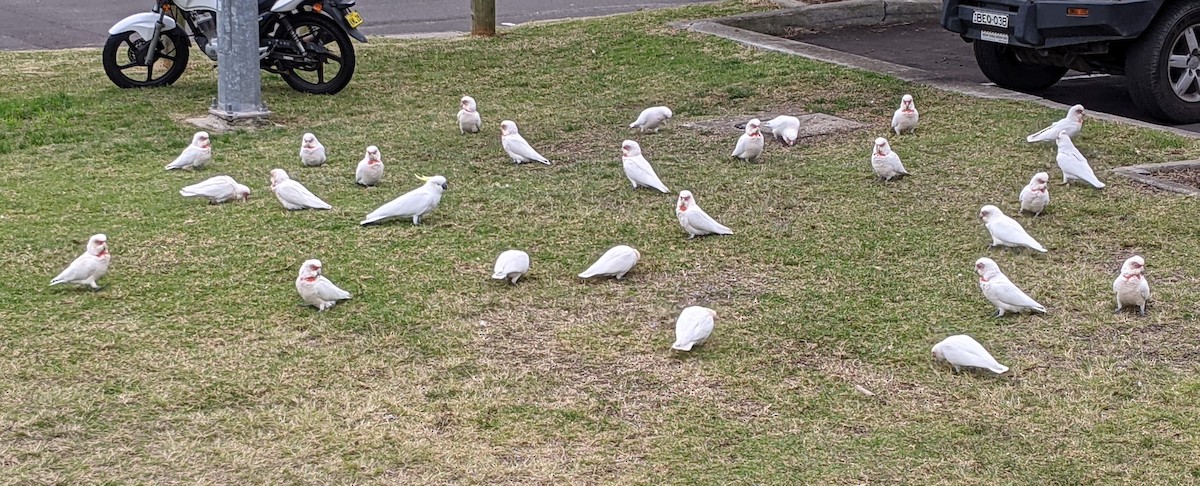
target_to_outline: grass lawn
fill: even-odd
[[[174,88],[119,91],[103,77],[98,50],[0,54],[0,319],[0,483],[262,483],[778,484],[913,483],[973,484],[1182,483],[1199,481],[1200,244],[1196,200],[1147,190],[1106,172],[1116,166],[1200,157],[1195,140],[1091,120],[1076,141],[1109,188],[1052,185],[1050,210],[1041,217],[1017,216],[1049,254],[991,250],[977,210],[992,203],[1015,217],[1017,194],[1033,173],[1046,169],[1057,184],[1053,147],[1022,141],[1064,113],[1030,104],[975,99],[671,29],[666,21],[734,13],[750,7],[731,3],[518,28],[495,39],[404,41],[371,39],[350,88],[335,97],[302,96],[268,74],[262,88],[278,128],[213,137],[214,161],[200,173],[162,171],[192,137],[181,119],[203,113],[215,91],[215,72],[200,54]],[[789,150],[770,143],[759,165],[728,160],[737,132],[703,133],[682,127],[688,121],[740,115],[785,105],[867,123],[863,131],[805,140]],[[700,205],[737,234],[688,241],[672,210],[676,195],[630,189],[617,160],[623,138],[637,140],[668,187],[693,191]],[[404,221],[361,229],[356,223],[369,211],[420,184],[412,174],[447,176],[450,187],[436,212],[415,227]],[[915,135],[889,138],[913,176],[887,185],[874,182],[868,156],[904,92],[914,94],[923,122]],[[993,318],[972,269],[979,256],[993,257],[1010,278],[1049,309],[1048,315]],[[108,234],[114,262],[100,292],[46,286],[95,232]],[[931,345],[958,332],[972,335],[1013,371],[1005,375],[957,374],[931,361]],[[1148,317],[1112,313],[1111,283],[1126,256],[1143,254],[1154,295]],[[302,306],[293,284],[301,261],[321,258],[327,276],[355,296],[325,313]],[[714,336],[688,355],[670,352],[676,315],[693,303],[719,312]],[[255,191],[250,203],[212,206],[178,197],[179,188],[217,174],[229,174]],[[268,190],[268,171],[278,166],[332,204],[333,211],[286,212]],[[638,247],[643,259],[624,281],[583,282],[573,276],[616,243]],[[510,118],[554,166],[512,165],[499,145],[499,121]],[[494,256],[507,248],[525,249],[533,259],[532,274],[513,287],[489,279]],[[380,188],[354,186],[354,166],[368,144],[380,147],[387,170]],[[659,135],[624,129],[644,106],[670,105],[676,116]],[[476,97],[486,127],[480,135],[460,136],[453,114],[463,93]],[[327,167],[301,168],[296,152],[305,131],[315,132],[331,154]]]

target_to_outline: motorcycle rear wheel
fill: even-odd
[[[331,19],[322,14],[306,12],[287,17],[293,31],[302,41],[309,57],[315,58],[318,62],[311,66],[289,66],[281,74],[282,79],[295,90],[313,94],[335,94],[345,88],[352,78],[356,63],[354,48],[347,33]],[[273,35],[278,39],[291,40],[290,34],[279,25]]]
[[[181,77],[187,66],[189,51],[187,38],[182,29],[176,28],[161,33],[156,48],[155,62],[147,66],[148,39],[143,39],[135,32],[131,31],[110,35],[103,49],[103,67],[108,78],[119,88],[137,88],[166,86],[172,84]],[[144,75],[137,75],[136,71],[144,71]]]

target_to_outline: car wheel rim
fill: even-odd
[[[1167,74],[1172,90],[1178,98],[1186,102],[1200,102],[1200,39],[1200,24],[1196,24],[1187,27],[1177,36],[1168,55]]]

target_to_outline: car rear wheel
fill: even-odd
[[[1127,85],[1131,98],[1142,109],[1155,118],[1178,123],[1189,123],[1200,122],[1200,0],[1192,0],[1166,4],[1155,21],[1131,47],[1126,58],[1126,71]]]
[[[977,40],[973,42],[975,58],[980,69],[986,77],[1000,87],[1021,91],[1038,91],[1049,87],[1058,82],[1069,69],[1055,66],[1031,64],[1021,62],[1009,46],[1001,44]]]

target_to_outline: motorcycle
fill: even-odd
[[[352,8],[355,0],[258,0],[259,52],[261,69],[279,75],[292,88],[302,92],[317,94],[335,94],[347,86],[355,70],[355,55],[351,37],[365,44],[366,38],[357,29],[363,22],[361,15]],[[157,0],[152,11],[130,15],[109,29],[109,37],[103,49],[103,64],[106,75],[117,87],[126,88],[167,86],[178,80],[186,68],[189,56],[190,38],[209,59],[217,61],[217,0]]]

